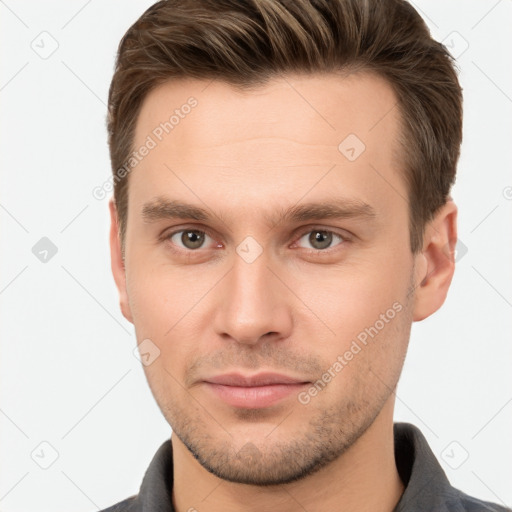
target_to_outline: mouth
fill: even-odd
[[[311,384],[311,382],[276,373],[262,373],[250,376],[235,373],[231,373],[212,377],[206,379],[202,382],[215,396],[227,404],[233,407],[251,409],[255,409],[267,407],[293,395],[299,393],[301,389]]]

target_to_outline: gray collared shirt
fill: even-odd
[[[509,508],[473,498],[451,486],[442,468],[434,455],[421,431],[413,425],[406,423],[394,423],[395,458],[398,471],[406,489],[393,512],[512,512]],[[171,439],[162,444],[153,458],[145,474],[138,494],[116,504],[100,512],[174,512],[172,501],[173,469]]]

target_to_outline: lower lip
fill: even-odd
[[[246,387],[232,386],[217,384],[206,382],[205,384],[219,397],[226,403],[231,406],[249,409],[263,408],[271,405],[293,394],[298,394],[308,383],[286,384],[275,384],[262,386]]]

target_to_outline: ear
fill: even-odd
[[[455,270],[455,251],[457,239],[457,207],[451,198],[440,209],[432,221],[427,224],[424,235],[422,252],[416,255],[416,265],[417,273],[413,317],[413,321],[420,321],[426,318],[439,309],[444,302]]]
[[[133,324],[133,320],[129,304],[126,286],[126,278],[125,267],[122,255],[121,244],[119,233],[119,227],[117,211],[113,198],[111,198],[109,202],[109,206],[111,218],[110,238],[111,260],[111,267],[120,298],[120,306],[123,316]]]

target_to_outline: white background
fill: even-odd
[[[136,494],[150,458],[171,433],[148,388],[141,365],[132,352],[135,347],[133,327],[121,315],[109,260],[107,199],[100,201],[92,197],[92,189],[110,176],[105,124],[107,95],[118,42],[131,23],[150,5],[151,1],[92,0],[30,1],[0,0],[2,58],[0,80],[1,123],[0,252],[1,377],[0,430],[2,437],[0,475],[0,511],[94,511]],[[480,498],[512,505],[512,380],[510,366],[512,353],[511,148],[512,79],[510,69],[512,42],[512,4],[510,0],[460,1],[421,1],[416,4],[438,40],[446,40],[457,54],[465,96],[465,125],[463,149],[453,196],[459,207],[459,238],[469,251],[460,258],[446,303],[437,314],[413,327],[410,349],[397,395],[396,420],[409,421],[421,428],[454,485]],[[44,264],[31,251],[41,237],[48,237],[59,251]],[[46,52],[58,43],[55,53],[43,60],[32,47],[43,39]],[[50,462],[54,449],[59,456],[47,470],[37,465]],[[442,458],[443,452],[452,466],[468,458],[455,470]]]

